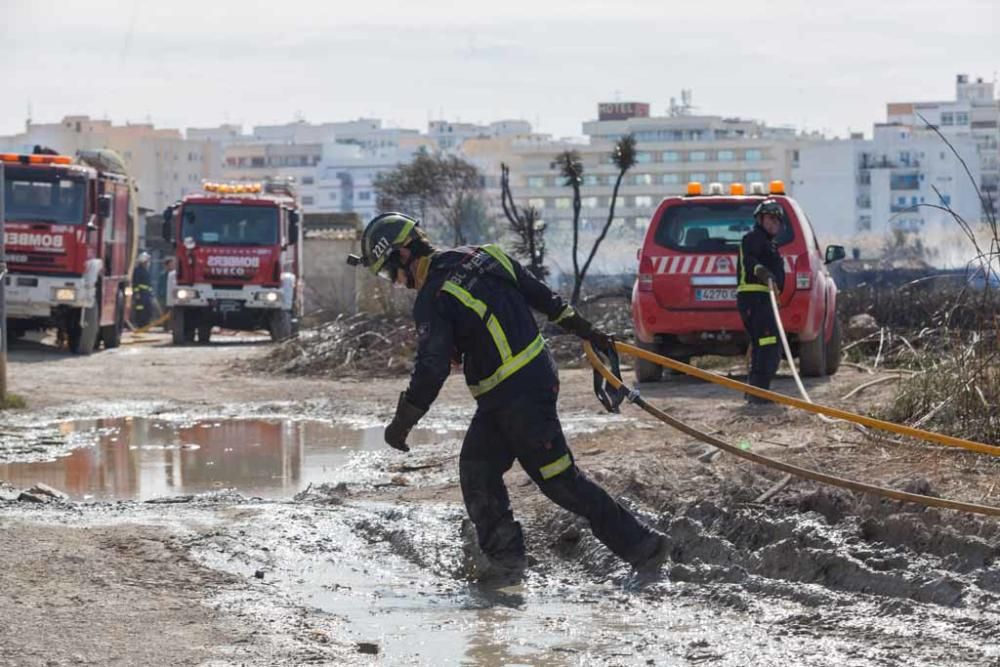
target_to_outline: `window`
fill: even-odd
[[[968,113],[964,112],[955,112],[955,125],[968,125],[969,121]]]
[[[567,197],[560,197],[555,199],[554,204],[556,209],[569,209],[571,206],[571,199]]]
[[[857,227],[858,231],[871,231],[871,216],[867,215],[863,216],[859,216],[857,223]]]
[[[587,197],[582,197],[581,204],[583,208],[596,208],[598,205],[598,197],[594,196]]]
[[[718,173],[717,181],[724,183],[730,183],[735,180],[733,172],[727,171],[719,172]]]
[[[652,153],[647,151],[641,151],[636,153],[636,162],[642,164],[649,163],[653,161],[652,157]]]
[[[653,174],[635,174],[633,178],[635,185],[651,185],[653,182]]]
[[[949,126],[954,124],[954,117],[953,113],[949,112],[941,112],[941,125],[945,126]]]
[[[757,203],[749,202],[702,203],[695,200],[680,206],[671,206],[666,209],[657,224],[654,238],[658,245],[683,251],[709,253],[737,252],[743,236],[754,227],[753,213]],[[775,242],[780,246],[792,241],[794,232],[791,225],[784,225]]]
[[[689,181],[694,181],[703,182],[707,181],[707,174],[704,172],[693,172],[689,174]]]
[[[302,184],[305,185],[310,185],[314,184],[314,177],[312,176],[303,176],[302,180]]]
[[[363,191],[360,191],[357,196],[358,200],[363,201],[370,201],[371,199],[372,192],[367,190]]]
[[[646,195],[635,196],[634,203],[635,208],[646,208],[651,207],[653,203],[652,196]]]
[[[746,171],[745,174],[745,180],[748,182],[763,182],[763,176],[762,172],[758,171]]]
[[[602,181],[602,176],[598,175],[589,174],[584,176],[583,184],[587,186],[593,186],[600,185]]]
[[[759,149],[747,149],[745,152],[745,161],[757,161],[762,159],[762,151]]]
[[[690,151],[689,154],[689,161],[694,162],[702,162],[707,159],[707,155],[705,151]]]
[[[302,198],[302,202],[304,206],[309,206],[314,204],[314,198],[311,196],[303,196]]]
[[[662,176],[662,184],[677,184],[681,182],[680,174],[676,173],[664,173]]]
[[[897,199],[897,204],[900,206],[905,206],[906,204],[906,197],[904,196],[898,196]]]
[[[681,158],[679,151],[664,151],[662,155],[663,162],[679,162]]]
[[[941,202],[943,206],[950,206],[950,195],[946,194],[941,194],[940,196]]]
[[[336,191],[333,191],[329,192],[328,197],[330,201],[337,201],[339,196],[339,195]]]
[[[193,237],[198,245],[222,245],[253,246],[270,245],[276,242],[279,221],[277,208],[261,206],[209,204],[183,204],[182,209],[182,238]]]
[[[717,153],[717,157],[718,161],[731,161],[735,159],[735,154],[733,150],[719,150]]]
[[[539,210],[546,208],[546,203],[544,198],[530,198],[527,200],[528,206]]]
[[[537,188],[546,187],[546,178],[543,176],[531,176],[533,177],[528,177],[527,181],[528,187]]]

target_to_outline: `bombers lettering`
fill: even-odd
[[[39,248],[60,250],[64,248],[64,237],[60,235],[9,231],[5,233],[5,244],[8,246],[29,246],[37,249]]]
[[[215,268],[259,268],[260,264],[260,256],[236,256],[212,255],[207,258],[207,266]]]

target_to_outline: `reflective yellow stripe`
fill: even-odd
[[[446,281],[441,289],[455,297],[466,306],[473,310],[481,318],[485,317],[487,310],[486,304],[472,296],[468,291],[452,281]],[[504,331],[495,315],[490,315],[486,325],[503,363],[512,357],[512,353]]]
[[[512,353],[504,332],[499,322],[495,316],[491,315],[487,321],[486,325],[492,337],[500,355],[502,362],[505,362],[512,357]]]
[[[502,364],[494,373],[477,384],[469,386],[472,396],[477,397],[491,390],[518,371],[540,354],[544,349],[544,339],[539,334],[528,346]]]
[[[510,260],[498,246],[494,244],[483,245],[482,248],[485,251],[498,261],[510,274],[516,283],[517,278],[512,264]]]
[[[472,296],[468,291],[452,281],[446,281],[443,286],[442,290],[454,296],[466,306],[475,311],[481,319],[485,316],[487,309],[486,304]]]
[[[767,337],[763,337],[758,340],[758,345],[763,346],[772,345],[777,343],[777,338],[774,336],[769,336]]]
[[[739,260],[740,272],[738,277],[739,281],[737,289],[737,292],[768,292],[769,290],[768,286],[756,283],[748,283],[746,279],[746,266],[744,262],[741,241],[741,245],[739,251]]]
[[[553,323],[557,324],[561,321],[575,314],[575,310],[570,306],[566,306],[561,312],[556,319],[553,320]]]
[[[539,469],[543,480],[547,480],[552,478],[568,469],[572,464],[569,454],[565,454],[553,462],[544,466]]]

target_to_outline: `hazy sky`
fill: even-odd
[[[35,122],[51,122],[73,113],[172,127],[206,127],[234,121],[249,125],[286,122],[298,117],[314,122],[376,116],[393,125],[424,129],[429,117],[480,122],[525,117],[539,130],[560,136],[581,134],[581,122],[594,118],[598,101],[648,101],[659,116],[682,88],[692,89],[697,112],[748,117],[843,135],[848,129],[870,131],[873,121],[883,120],[885,101],[952,99],[956,72],[992,80],[1000,66],[1000,14],[996,0],[787,2],[680,2],[636,0],[520,0],[445,2],[439,0],[271,1],[192,0],[0,0],[0,135],[21,131],[30,106]]]

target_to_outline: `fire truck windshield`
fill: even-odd
[[[82,181],[65,178],[42,180],[25,178],[9,173],[4,182],[6,219],[12,222],[30,221],[63,224],[84,224],[85,185]]]
[[[717,252],[736,252],[744,235],[754,227],[753,213],[757,202],[737,202],[699,203],[687,202],[667,208],[659,222],[655,234],[655,241],[659,245],[681,251],[706,253]],[[775,239],[777,245],[783,245],[791,241],[795,235],[790,225],[785,223]]]
[[[181,239],[192,238],[196,245],[257,246],[267,246],[276,244],[278,236],[278,208],[266,206],[249,206],[214,204],[187,204],[183,205]]]

